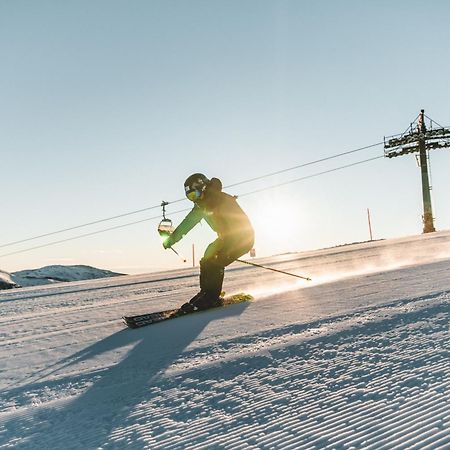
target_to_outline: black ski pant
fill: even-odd
[[[240,235],[232,237],[224,238],[219,238],[208,246],[203,257],[200,262],[200,289],[209,296],[218,297],[222,290],[224,275],[224,268],[233,262],[241,256],[249,252],[254,244],[254,239],[253,235]]]

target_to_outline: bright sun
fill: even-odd
[[[301,226],[299,208],[292,208],[292,203],[286,202],[274,201],[270,197],[267,203],[259,204],[251,213],[251,220],[255,230],[256,238],[255,249],[259,249],[265,253],[295,250],[291,247],[296,242]]]

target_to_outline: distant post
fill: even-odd
[[[196,245],[192,244],[192,267],[195,267],[195,246]]]
[[[370,211],[367,207],[367,211],[368,223],[369,229],[370,241],[374,240],[373,239],[371,223]]]

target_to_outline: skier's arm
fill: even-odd
[[[202,210],[198,206],[194,206],[194,207],[183,220],[163,244],[166,249],[170,247],[179,241],[196,225],[202,220],[204,216]]]

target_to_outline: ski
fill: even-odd
[[[223,299],[222,305],[216,307],[195,311],[188,313],[182,313],[180,308],[172,309],[150,313],[131,316],[123,316],[123,320],[129,328],[139,328],[145,326],[180,317],[206,311],[247,301],[250,301],[254,298],[249,294],[240,293],[234,295],[228,296]]]

